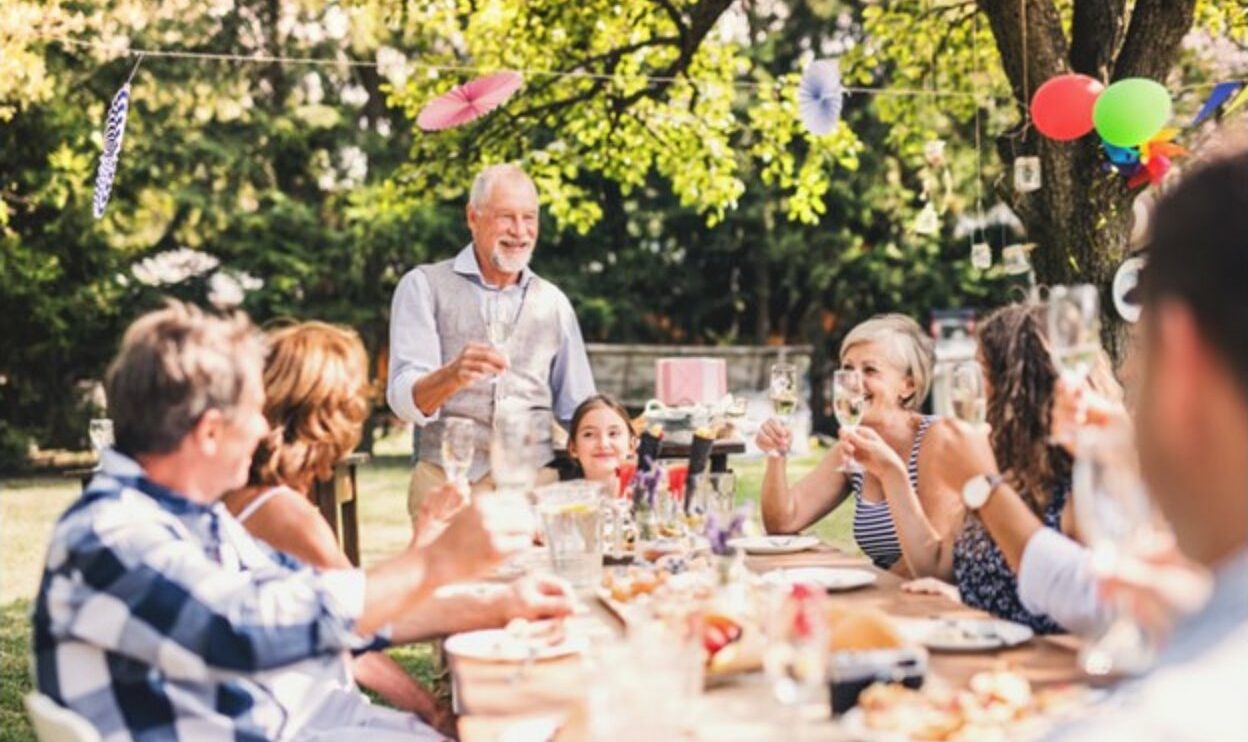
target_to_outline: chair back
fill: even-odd
[[[92,724],[74,711],[61,706],[48,697],[33,690],[24,697],[24,704],[37,738],[41,742],[99,742],[100,736]]]

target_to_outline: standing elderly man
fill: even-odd
[[[473,506],[461,510],[427,546],[415,545],[367,570],[312,570],[254,540],[220,503],[222,495],[245,484],[254,447],[268,429],[263,413],[263,341],[245,317],[217,318],[177,303],[138,319],[128,330],[107,377],[108,401],[116,432],[116,447],[103,452],[100,471],[55,526],[32,619],[37,687],[41,692],[89,720],[104,739],[339,739],[366,729],[370,739],[442,739],[415,716],[371,705],[350,678],[349,651],[380,647],[391,624],[395,638],[412,638],[407,622],[428,603],[437,587],[482,574],[527,540],[530,530],[514,510],[488,514]]]
[[[414,520],[427,491],[446,481],[441,448],[445,417],[469,418],[477,423],[477,447],[467,475],[475,490],[493,487],[489,472],[488,445],[496,411],[504,399],[507,406],[543,412],[566,426],[579,402],[596,392],[577,319],[568,298],[557,287],[534,274],[528,267],[540,230],[538,196],[534,182],[516,165],[503,164],[486,167],[473,182],[466,212],[472,242],[451,259],[419,266],[405,274],[395,291],[390,318],[390,366],[386,400],[401,419],[418,426],[418,463],[412,474],[408,507]],[[498,306],[512,329],[503,348],[487,344],[486,308]],[[541,430],[538,442],[540,464],[553,458],[549,430]]]

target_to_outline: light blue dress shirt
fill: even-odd
[[[411,389],[417,380],[444,365],[430,288],[425,273],[414,268],[402,278],[394,293],[390,318],[390,355],[386,402],[397,416],[420,427],[438,418],[438,410],[427,416],[415,405]],[[564,330],[560,348],[552,365],[550,379],[554,417],[566,428],[579,403],[596,392],[584,343],[572,304],[561,291],[557,291],[559,311],[565,320],[561,324]],[[534,273],[527,268],[521,272],[518,283],[501,288],[487,284],[482,275],[471,243],[458,253],[453,264],[454,272],[467,278],[473,290],[473,298],[484,311],[485,298],[489,292],[498,292],[504,301],[511,301],[518,312]]]

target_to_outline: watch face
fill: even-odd
[[[985,476],[979,475],[968,481],[964,486],[963,495],[964,503],[970,510],[976,510],[982,506],[986,501],[991,488],[990,484]]]

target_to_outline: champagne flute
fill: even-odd
[[[442,465],[448,480],[459,488],[462,494],[468,495],[469,490],[468,473],[475,451],[476,423],[469,418],[457,417],[447,417],[444,422],[441,446]]]
[[[1072,286],[1055,286],[1049,291],[1048,308],[1048,340],[1053,361],[1057,369],[1069,387],[1073,389],[1081,385],[1090,373],[1100,351],[1100,312],[1098,291],[1093,285],[1083,284]],[[1083,410],[1078,410],[1076,420],[1082,420]]]
[[[866,408],[865,391],[861,374],[856,369],[837,369],[833,375],[833,390],[835,415],[841,428],[848,431],[860,424]],[[847,459],[838,470],[844,473],[860,473],[864,471],[860,464],[852,459]]]
[[[953,413],[956,418],[977,427],[982,426],[986,419],[986,393],[981,364],[976,361],[967,361],[956,364],[952,370],[950,380],[950,394]]]
[[[820,588],[802,584],[780,586],[771,596],[765,626],[766,642],[764,669],[776,700],[792,710],[791,719],[795,727],[792,731],[800,734],[801,706],[816,699],[824,692],[827,670],[827,628],[825,599]],[[799,734],[789,734],[790,739]]]
[[[796,410],[798,402],[797,390],[798,380],[798,373],[795,365],[787,363],[776,363],[771,366],[770,372],[769,397],[778,420],[787,428],[792,415]],[[788,455],[788,448],[782,451],[775,449],[768,451],[768,456],[776,457]]]
[[[507,357],[506,346],[514,326],[514,313],[510,304],[499,291],[491,291],[486,294],[485,303],[485,319],[487,340],[494,350]],[[492,383],[497,383],[502,374],[493,379]]]
[[[1086,427],[1078,430],[1078,456],[1074,464],[1072,488],[1076,517],[1091,549],[1093,570],[1111,574],[1120,557],[1146,551],[1158,536],[1155,513],[1138,473],[1138,458],[1129,434],[1122,430]],[[1147,634],[1129,615],[1121,603],[1116,603],[1113,621],[1099,639],[1082,647],[1079,659],[1084,670],[1091,675],[1137,674],[1146,670],[1153,660],[1155,648]]]

